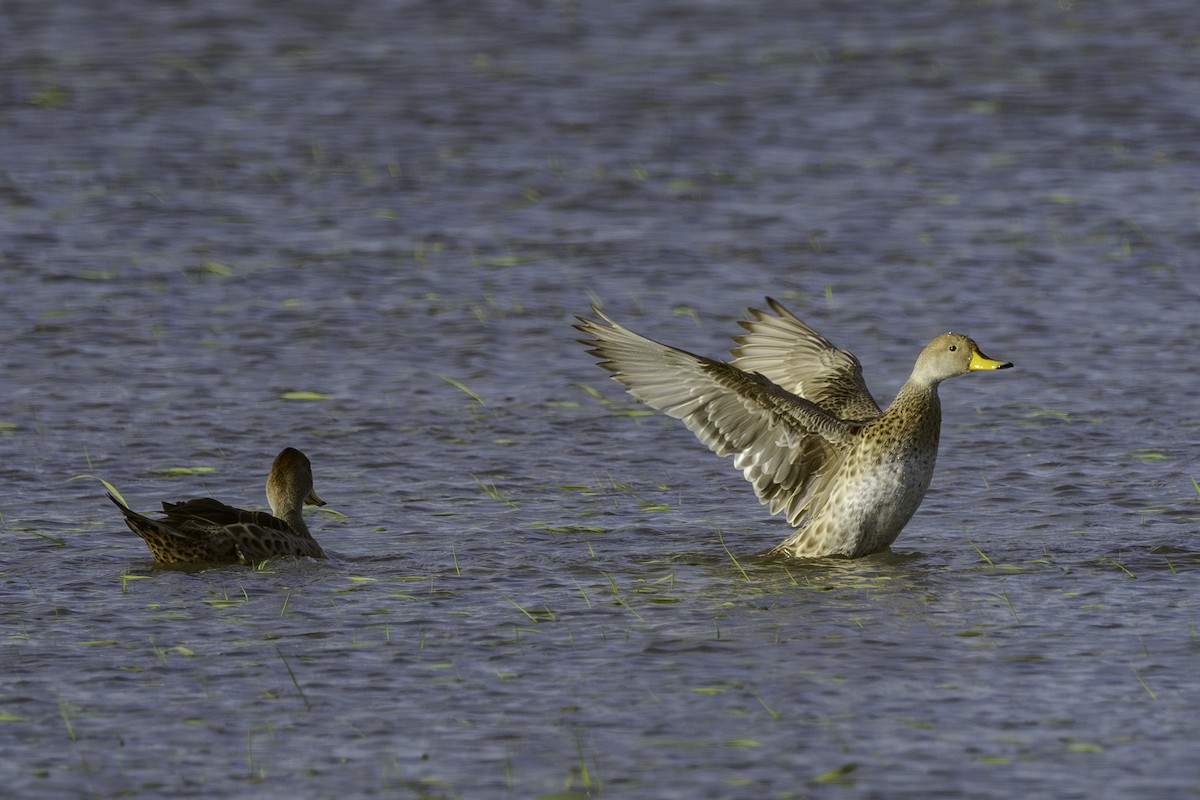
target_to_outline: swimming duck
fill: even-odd
[[[659,343],[628,330],[593,306],[592,310],[606,325],[580,316],[576,328],[591,338],[579,340],[630,394],[654,408],[680,420],[718,456],[730,456],[772,514],[783,512],[795,530],[768,554],[783,557],[865,556],[888,548],[920,505],[932,477],[938,447],[941,417],[938,386],[942,381],[975,371],[1007,369],[1014,365],[986,357],[971,338],[954,332],[939,335],[920,353],[910,376],[886,411],[881,409],[866,387],[858,358],[838,348],[772,298],[766,300],[773,314],[755,309],[740,323],[747,333],[734,337],[733,361],[722,362]]]
[[[303,518],[302,509],[305,504],[322,506],[326,503],[314,492],[311,462],[301,451],[288,447],[274,459],[265,489],[272,513],[243,510],[207,497],[174,503],[163,502],[164,517],[152,519],[131,510],[109,492],[108,497],[123,512],[127,526],[145,541],[157,561],[168,564],[193,563],[236,563],[257,564],[268,558],[289,555],[325,558],[324,551],[311,535]]]

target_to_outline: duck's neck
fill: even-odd
[[[931,428],[935,433],[940,429],[941,414],[940,399],[937,390],[937,384],[915,381],[910,378],[902,387],[888,410],[888,415],[898,415],[905,419],[911,420],[914,425]]]
[[[285,522],[297,535],[310,536],[310,533],[306,525],[302,512],[303,504],[296,505],[285,504],[283,507],[277,509],[273,507],[272,511],[274,515]]]

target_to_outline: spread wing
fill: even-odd
[[[770,506],[771,513],[785,512],[790,523],[797,526],[839,467],[850,442],[854,426],[836,418],[811,402],[784,390],[766,376],[752,374],[734,366],[662,344],[629,331],[593,307],[593,311],[608,325],[581,317],[576,328],[592,338],[579,340],[629,393],[658,410],[683,421],[698,438],[719,456],[733,456],[733,463],[752,484],[761,502]]]
[[[775,315],[756,309],[749,310],[752,318],[738,323],[748,332],[734,337],[739,346],[733,350],[732,365],[746,372],[760,374],[789,391],[812,402],[839,419],[863,421],[879,416],[882,412],[863,381],[861,364],[852,353],[837,348],[820,334],[796,317],[775,299],[766,298]]]

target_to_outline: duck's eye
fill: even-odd
[[[957,345],[950,345],[949,348],[950,352],[956,352],[958,348]]]

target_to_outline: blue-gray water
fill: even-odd
[[[1200,501],[1196,404],[1200,233],[1200,15],[1184,0],[1069,2],[364,2],[8,3],[0,19],[0,543],[1,553],[0,784],[17,797],[263,797],[955,798],[1189,796],[1199,791]],[[673,420],[643,415],[575,343],[570,321],[594,299],[636,331],[710,355],[724,353],[744,309],[771,293],[863,361],[875,395],[889,400],[927,340],[953,328],[1017,368],[945,384],[942,452],[930,496],[888,555],[790,566],[754,557],[787,534],[736,473]],[[310,454],[327,508],[307,513],[333,560],[192,571],[157,569],[90,475],[112,482],[137,509],[200,494],[260,506],[266,468],[285,444]]]

